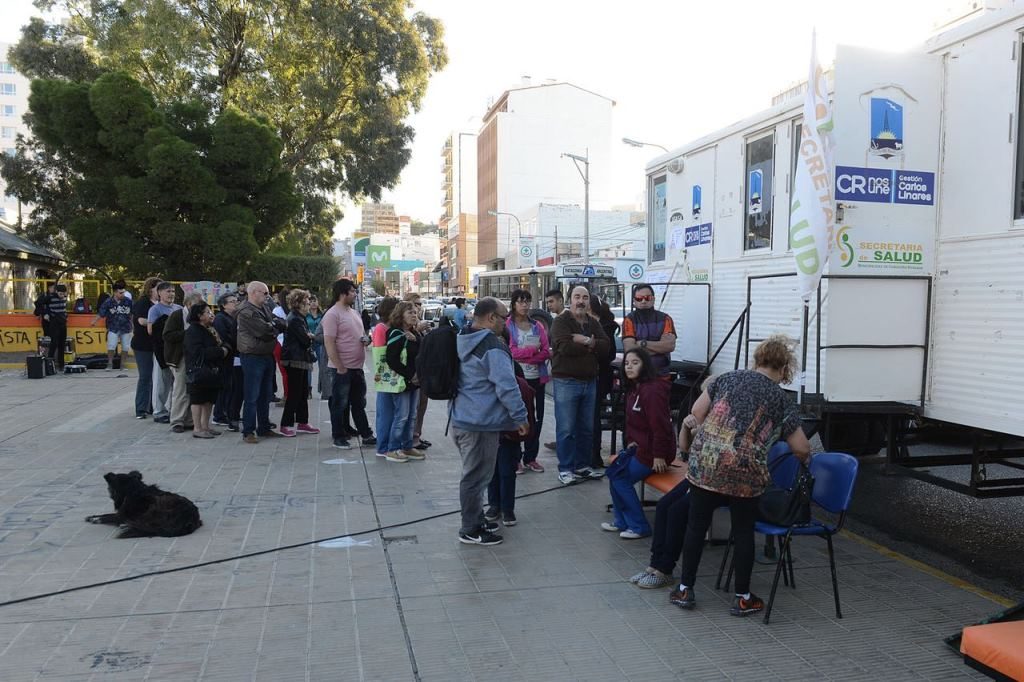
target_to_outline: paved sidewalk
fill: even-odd
[[[558,489],[553,455],[541,454],[547,473],[520,476],[519,494],[553,489],[518,502],[519,525],[503,531],[506,543],[489,549],[457,543],[458,514],[414,521],[457,510],[460,461],[444,432],[445,405],[431,403],[425,435],[434,443],[425,462],[387,463],[368,448],[343,451],[331,448],[328,423],[323,434],[244,445],[235,433],[206,442],[133,417],[134,369],[127,379],[102,371],[35,381],[0,371],[0,601],[400,523],[411,525],[357,536],[334,547],[307,546],[0,608],[0,680],[554,680],[857,679],[884,680],[977,678],[942,642],[942,638],[1002,607],[846,537],[836,543],[844,619],[835,619],[824,542],[799,540],[794,549],[797,589],[780,588],[771,625],[728,615],[729,595],[712,590],[722,549],[709,547],[702,565],[696,611],[683,612],[667,603],[668,590],[640,590],[625,581],[646,565],[648,542],[623,540],[599,529],[609,495],[603,481]],[[147,481],[192,498],[202,510],[204,526],[184,538],[114,539],[114,528],[83,523],[83,516],[111,511],[103,473],[139,469]],[[773,568],[756,566],[754,588],[766,598]],[[326,402],[310,403],[321,422],[327,419]],[[550,420],[543,440],[554,440]]]

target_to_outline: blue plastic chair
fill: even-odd
[[[770,449],[767,456],[767,463],[772,480],[775,485],[787,489],[791,488],[798,472],[800,464],[799,460],[794,456],[788,444],[784,441],[778,441]],[[728,562],[731,550],[733,539],[730,533],[717,577],[715,588],[728,590],[732,577],[732,564]],[[728,564],[729,568],[728,574],[725,579],[725,584],[722,589],[722,577]],[[795,586],[795,582],[784,574],[785,584]],[[771,549],[771,537],[766,545],[765,549],[766,555]],[[790,570],[788,574],[792,574],[792,561],[790,556],[789,561]]]
[[[837,619],[842,618],[832,537],[841,530],[851,501],[858,471],[858,460],[852,456],[844,453],[821,453],[812,457],[809,468],[814,480],[812,495],[812,505],[839,516],[834,524],[813,518],[809,523],[790,527],[777,526],[759,521],[755,525],[755,531],[770,536],[782,538],[782,546],[764,618],[766,625],[769,621],[780,576],[783,572],[789,555],[792,538],[796,536],[816,536],[824,538],[827,543]]]

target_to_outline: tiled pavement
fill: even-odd
[[[457,510],[458,456],[444,436],[444,406],[431,404],[426,436],[435,443],[426,461],[395,465],[373,456],[372,449],[332,450],[327,433],[246,446],[233,433],[205,442],[132,417],[134,378],[103,372],[30,381],[7,369],[0,373],[0,601],[400,523],[411,525],[351,538],[347,547],[304,547],[0,607],[0,680],[480,680],[959,679],[973,676],[941,638],[1001,607],[845,537],[836,542],[844,619],[835,619],[824,543],[808,538],[794,546],[798,589],[781,588],[771,624],[728,616],[728,595],[712,590],[721,548],[705,552],[695,612],[683,612],[667,603],[667,590],[639,590],[625,581],[646,564],[648,545],[599,531],[608,492],[603,482],[557,489],[553,456],[541,456],[548,473],[520,476],[519,494],[551,490],[518,502],[519,526],[505,530],[506,543],[489,549],[457,543],[458,515],[414,521]],[[188,537],[116,540],[113,528],[83,523],[84,515],[109,511],[103,472],[141,470],[147,481],[191,497],[201,509],[205,526]],[[772,569],[758,565],[754,585],[766,597]],[[310,408],[326,421],[326,404],[314,400]]]

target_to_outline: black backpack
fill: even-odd
[[[450,400],[457,396],[460,364],[457,351],[457,340],[458,330],[453,326],[442,326],[424,335],[416,359],[417,372],[420,387],[431,400]]]

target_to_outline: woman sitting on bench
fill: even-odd
[[[642,481],[654,472],[664,472],[675,457],[675,446],[669,408],[670,382],[659,379],[647,352],[640,347],[625,352],[622,365],[623,383],[627,390],[625,406],[625,435],[628,446],[606,470],[612,501],[613,523],[601,523],[602,530],[617,532],[622,539],[635,539],[650,536],[651,530],[635,488],[637,482]]]
[[[658,589],[668,585],[677,563],[680,557],[687,526],[690,498],[689,493],[690,485],[685,478],[660,498],[656,504],[655,519],[650,552],[651,556],[649,564],[643,571],[631,577],[629,582],[643,589]],[[692,437],[692,432],[697,426],[697,421],[689,414],[681,426],[679,441],[681,450],[685,459]],[[701,387],[702,392],[715,379],[713,375],[706,378]]]

